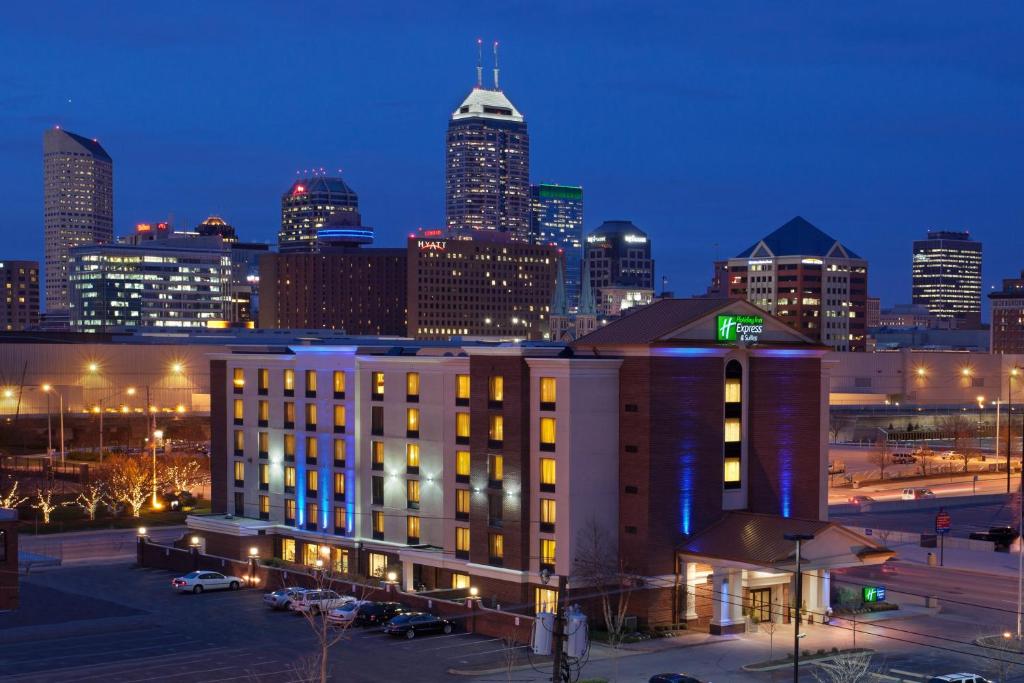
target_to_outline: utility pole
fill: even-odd
[[[556,602],[556,610],[553,633],[553,648],[552,677],[551,679],[552,683],[559,683],[563,681],[562,662],[564,630],[564,610],[563,606],[566,598],[565,594],[567,581],[565,576],[560,575],[558,581],[558,590]]]
[[[791,533],[783,535],[785,539],[796,542],[795,558],[796,562],[796,570],[795,574],[796,584],[796,599],[794,623],[793,657],[794,661],[793,668],[793,683],[799,683],[799,659],[800,653],[799,642],[801,636],[800,632],[802,600],[801,546],[801,542],[813,540],[814,534]]]
[[[1010,371],[1008,378],[1008,391],[1007,434],[1007,449],[1006,456],[1007,478],[1007,494],[1011,493],[1011,463],[1012,441],[1012,399],[1013,379],[1018,375],[1018,369],[1015,365]],[[1024,477],[1024,468],[1022,468],[1022,477]],[[1024,458],[1024,451],[1022,451],[1022,458]]]

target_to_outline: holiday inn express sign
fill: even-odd
[[[716,327],[716,341],[725,342],[756,343],[764,330],[764,317],[755,315],[718,315]]]

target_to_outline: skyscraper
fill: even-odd
[[[981,295],[982,244],[970,238],[970,232],[927,231],[927,239],[914,241],[913,246],[912,279],[912,303],[926,306],[934,317],[952,319],[955,327],[960,328],[978,327],[980,323]]]
[[[68,274],[68,257],[70,248],[85,245],[111,242],[113,237],[113,160],[97,141],[53,127],[44,133],[43,146],[44,192],[44,263],[46,309],[48,313],[65,313],[69,305]]]
[[[296,180],[281,197],[281,228],[278,239],[280,253],[297,252],[318,252],[317,232],[332,216],[338,219],[348,214],[355,225],[359,224],[357,195],[341,178],[315,175]]]
[[[451,116],[447,133],[446,160],[446,225],[450,233],[456,234],[474,230],[483,230],[510,233],[514,239],[528,241],[530,229],[529,140],[525,119],[499,88],[497,61],[495,61],[493,90],[483,88],[482,65],[477,66],[477,84]]]
[[[583,248],[583,187],[548,184],[531,185],[531,233],[535,242],[539,244],[553,244],[562,249],[565,258],[564,285],[567,309],[573,313],[579,305],[581,268]]]
[[[630,221],[614,220],[605,222],[587,236],[586,241],[584,266],[588,272],[592,301],[596,301],[596,312],[601,315],[618,315],[623,308],[650,303],[653,297],[654,261],[651,256],[651,244],[648,236]]]

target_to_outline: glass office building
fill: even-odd
[[[560,248],[565,256],[564,285],[569,312],[573,313],[578,309],[580,294],[581,266],[583,251],[583,187],[551,184],[531,185],[531,233],[535,242],[539,244],[553,244]]]

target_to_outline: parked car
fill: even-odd
[[[662,673],[650,677],[648,683],[711,683],[709,682],[705,682],[695,677],[680,673]]]
[[[1011,545],[1019,536],[1017,530],[1010,526],[991,527],[987,532],[972,532],[968,537],[972,540],[980,540],[994,542],[996,550],[1008,550]]]
[[[370,601],[360,600],[354,600],[339,607],[330,610],[327,616],[328,623],[337,626],[344,626],[355,625],[362,611],[374,603]]]
[[[306,588],[296,587],[289,587],[280,589],[264,595],[263,600],[266,605],[272,609],[277,610],[288,610],[292,602],[296,596],[306,591]]]
[[[961,455],[955,451],[949,450],[951,451],[946,451],[942,453],[941,458],[943,460],[957,460],[961,459]]]
[[[892,459],[894,464],[911,464],[916,463],[917,459],[915,456],[909,453],[902,452],[898,452],[893,454]]]
[[[384,628],[384,632],[396,636],[403,635],[407,638],[411,639],[422,633],[439,633],[450,634],[454,628],[451,621],[428,613],[420,612],[411,612],[399,615],[389,620]]]
[[[915,488],[906,488],[902,489],[901,496],[901,500],[916,500],[921,499],[934,498],[935,496],[934,492],[927,488],[917,487]]]
[[[308,613],[314,616],[338,608],[347,603],[356,601],[354,597],[341,595],[332,590],[308,590],[292,598],[289,609],[298,613]]]
[[[869,496],[865,495],[854,495],[847,498],[847,503],[852,505],[859,506],[866,504],[871,503],[875,501],[875,499]]]
[[[828,474],[831,475],[842,474],[846,472],[845,462],[839,460],[830,461],[828,467]]]
[[[977,674],[967,673],[958,673],[946,675],[936,676],[929,679],[927,683],[992,683],[989,679]]]
[[[356,625],[363,626],[375,626],[385,624],[398,615],[406,613],[410,611],[409,607],[401,603],[395,602],[377,602],[371,604],[364,609],[360,610],[357,616]]]
[[[223,589],[238,590],[243,584],[243,579],[237,577],[210,571],[194,571],[171,580],[172,588],[179,592],[191,592],[197,594],[209,590],[219,590]]]

